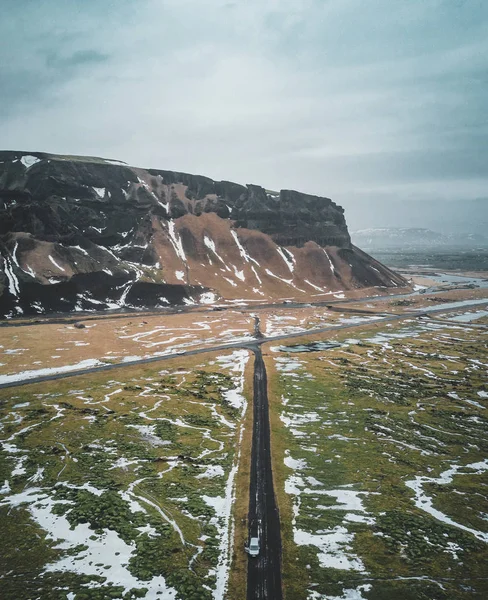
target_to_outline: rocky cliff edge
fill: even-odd
[[[3,151],[0,155],[0,316],[124,308],[161,307],[173,304],[210,303],[220,298],[230,300],[268,300],[289,298],[317,300],[352,289],[376,286],[395,287],[407,285],[404,279],[353,246],[346,225],[343,209],[329,199],[289,190],[273,192],[256,185],[243,185],[172,171],[135,168],[117,161],[91,157],[58,156],[45,153]]]

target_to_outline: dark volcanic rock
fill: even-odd
[[[154,215],[176,219],[190,213],[215,212],[219,217],[236,219],[236,226],[259,230],[269,235],[279,245],[301,246],[307,241],[314,241],[323,246],[328,245],[350,247],[350,239],[344,217],[344,210],[329,199],[284,189],[279,194],[267,193],[262,187],[255,185],[242,186],[231,182],[216,182],[206,177],[168,171],[148,170],[149,184],[141,180],[132,168],[98,161],[60,160],[41,153],[32,154],[40,161],[27,168],[21,161],[23,152],[0,152],[0,235],[16,230],[31,233],[40,239],[51,241],[62,238],[68,241],[81,234],[97,243],[104,241],[110,245],[121,241],[120,232],[128,231]],[[185,187],[183,199],[175,190],[160,189],[160,181],[166,188],[177,185]]]
[[[351,243],[344,216],[344,210],[327,198],[305,194],[291,190],[282,190],[278,196],[271,196],[258,186],[248,186],[248,194],[240,198],[236,204],[235,217],[239,225],[252,229],[258,229],[271,236],[278,245],[302,247],[307,241],[314,241],[321,246],[337,246],[345,248],[350,248]]]
[[[329,199],[289,190],[274,193],[255,185],[244,186],[226,181],[217,182],[205,177],[170,171],[137,168],[99,158],[2,151],[0,157],[0,316],[113,308],[125,306],[142,307],[213,300],[220,294],[229,297],[274,297],[340,290],[373,285],[404,285],[405,281],[352,246],[342,209]]]

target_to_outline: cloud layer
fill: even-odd
[[[273,189],[289,187],[333,197],[347,206],[381,195],[404,200],[415,198],[457,199],[487,196],[488,130],[486,115],[488,48],[488,4],[482,0],[301,0],[248,0],[242,3],[217,0],[63,0],[19,0],[3,6],[0,27],[0,123],[2,148],[104,156],[124,160],[135,165],[181,170],[248,183],[259,183]]]

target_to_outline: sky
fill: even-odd
[[[349,208],[374,209],[374,201],[404,202],[466,200],[488,197],[488,1],[480,0],[143,0],[3,0],[0,24],[0,148],[98,156],[122,160],[136,166],[176,170],[277,189],[288,188],[330,197]]]

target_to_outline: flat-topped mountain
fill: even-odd
[[[170,171],[135,168],[117,161],[88,157],[62,156],[36,152],[2,151],[0,157],[0,315],[9,316],[57,311],[90,310],[123,307],[154,307],[182,303],[212,302],[218,298],[257,300],[285,298],[326,299],[327,294],[371,286],[405,286],[406,281],[351,244],[342,208],[329,199],[289,190],[273,192],[256,185],[243,186],[236,183]]]

